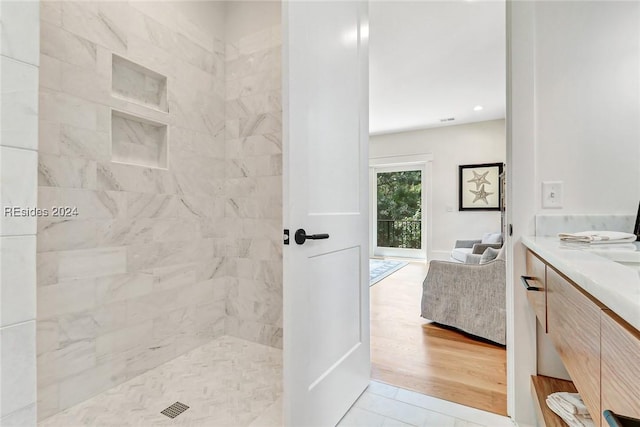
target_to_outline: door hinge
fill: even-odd
[[[290,237],[290,233],[289,229],[284,229],[283,240],[284,238],[284,245],[289,245]]]
[[[509,233],[508,231],[509,236],[512,236],[513,234],[513,225],[511,224],[509,224]]]

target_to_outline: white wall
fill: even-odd
[[[174,6],[176,10],[203,30],[219,38],[224,38],[225,24],[225,10],[227,2],[211,0],[204,1],[198,0],[176,0]]]
[[[538,212],[542,211],[539,193],[542,180],[558,180],[564,182],[564,208],[557,213],[635,213],[640,195],[640,41],[640,5],[636,2],[540,2],[535,5],[536,47],[535,65],[537,156],[537,200]]]
[[[370,158],[417,154],[433,154],[431,189],[431,217],[426,219],[431,222],[431,246],[429,250],[433,258],[447,258],[456,239],[480,238],[484,232],[500,230],[500,212],[458,212],[458,166],[466,164],[504,162],[505,158],[505,120],[496,120],[462,125],[433,128],[416,131],[370,136]]]
[[[280,25],[281,21],[281,1],[232,1],[227,1],[226,8],[225,24],[226,26],[226,41],[235,41],[263,29]]]
[[[514,233],[509,245],[507,298],[508,304],[508,354],[509,414],[521,425],[534,424],[529,375],[537,373],[535,356],[549,355],[548,341],[539,339],[536,353],[536,320],[527,302],[524,289],[518,284],[520,275],[525,274],[524,249],[520,242],[521,235],[533,235],[535,213],[635,213],[640,192],[639,87],[639,5],[634,2],[546,2],[508,1],[508,150],[509,222],[513,224]],[[564,180],[564,208],[559,210],[543,210],[541,206],[541,182],[547,180]],[[549,374],[562,374],[546,356],[538,368]]]

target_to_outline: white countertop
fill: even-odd
[[[636,266],[626,266],[594,253],[593,250],[609,250],[606,245],[570,244],[562,242],[556,237],[522,237],[522,243],[583,289],[637,329],[640,330],[640,268]],[[640,252],[640,245],[636,244],[636,250]]]

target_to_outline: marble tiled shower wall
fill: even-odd
[[[229,239],[229,254],[233,259],[233,268],[227,304],[226,330],[228,334],[256,342],[281,348],[282,342],[282,115],[281,88],[281,26],[274,26],[235,40],[227,40],[226,49],[226,179],[226,197],[225,214],[232,234]]]
[[[266,174],[263,155],[236,167],[225,167],[225,43],[190,23],[171,2],[41,2],[41,8],[39,183],[38,204],[44,210],[59,206],[77,208],[77,216],[39,218],[37,224],[37,351],[39,419],[45,418],[207,342],[225,332],[226,311],[247,308],[226,301],[230,283],[235,294],[245,295],[245,282],[256,278],[233,279],[237,259],[228,259],[229,216],[255,214],[257,207],[248,197],[272,192],[258,176],[273,175],[272,186],[281,187],[272,171],[280,168],[277,158],[272,158]],[[168,169],[162,169],[112,162],[110,137],[112,109],[168,125]],[[113,95],[111,81],[112,53],[166,77],[168,113]],[[264,138],[281,139],[273,134],[279,119],[238,118],[244,135],[269,134]],[[276,243],[265,236],[237,249],[242,254],[261,254]],[[272,264],[255,262],[255,274],[271,277],[281,273]],[[275,212],[258,209],[270,223],[268,230],[276,228]],[[248,236],[262,227],[248,218],[243,230]],[[253,320],[278,324],[279,320],[260,311]],[[251,152],[252,143],[238,141],[239,153]],[[275,300],[281,296],[257,291],[250,294]],[[229,198],[228,191],[236,189],[243,198]],[[225,186],[225,173],[239,177]],[[245,167],[250,169],[250,181],[243,181]],[[248,328],[239,322],[239,331]]]

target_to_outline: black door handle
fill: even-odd
[[[322,234],[317,234],[307,235],[304,229],[298,229],[295,233],[294,238],[295,242],[300,245],[305,243],[306,239],[313,240],[329,239],[329,234],[324,233]]]

